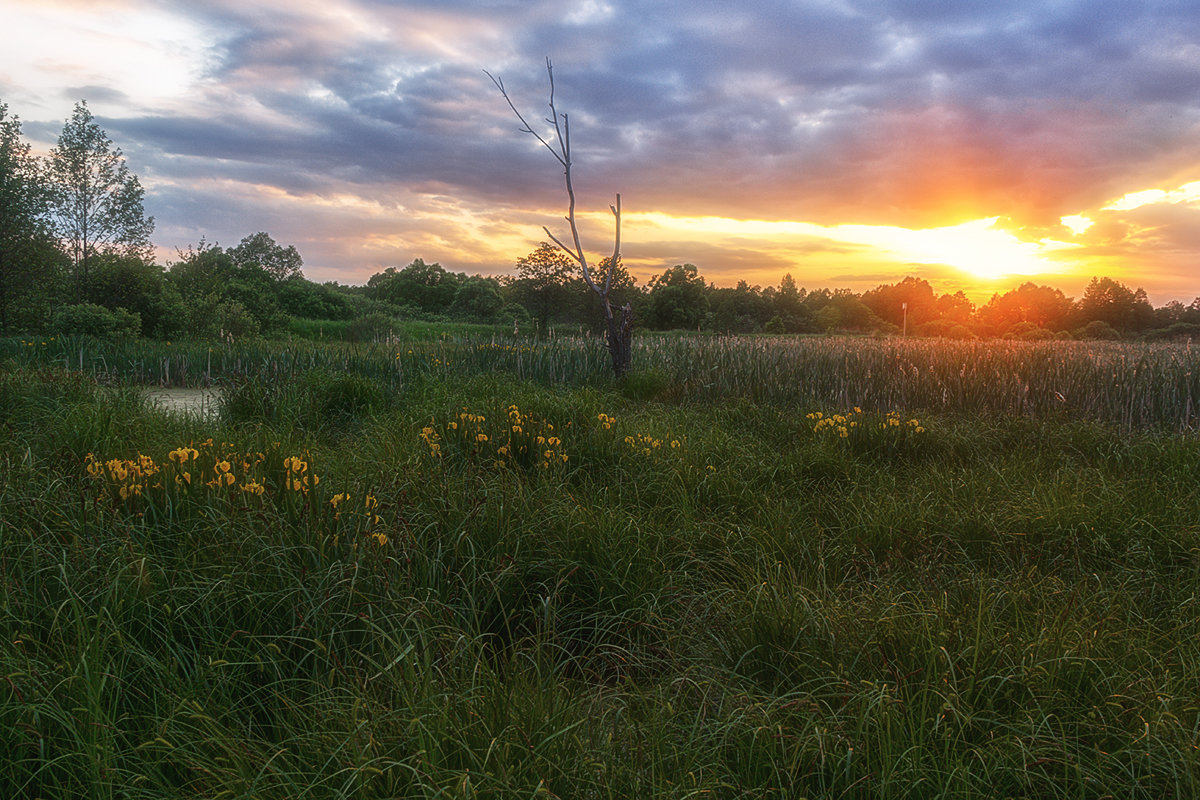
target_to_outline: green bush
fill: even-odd
[[[528,331],[532,329],[533,321],[528,311],[521,305],[517,303],[508,303],[498,313],[497,318],[500,324],[506,324],[511,320],[513,324],[515,332]]]
[[[141,320],[140,315],[121,309],[112,310],[92,303],[63,306],[54,312],[51,321],[51,330],[60,335],[87,335],[102,339],[115,340],[127,337],[138,337],[141,332]]]
[[[1121,338],[1120,333],[1108,323],[1101,320],[1093,320],[1085,325],[1078,333],[1079,338],[1087,340],[1117,340]]]
[[[241,341],[256,338],[260,332],[259,323],[240,301],[233,299],[223,299],[215,295],[210,295],[193,304],[189,307],[187,330],[190,335],[198,339],[214,339],[225,342]]]
[[[1032,322],[1022,321],[1012,325],[1004,335],[1004,339],[1016,339],[1024,341],[1039,341],[1048,340],[1054,338],[1054,333]]]

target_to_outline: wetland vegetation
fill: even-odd
[[[1200,603],[1199,355],[1186,344],[934,341],[891,338],[636,336],[633,373],[614,381],[599,340],[512,338],[511,329],[411,327],[384,343],[210,344],[32,338],[0,340],[0,751],[0,794],[7,797],[696,797],[1193,797],[1200,789]],[[147,400],[146,386],[219,387],[216,415],[170,412]]]

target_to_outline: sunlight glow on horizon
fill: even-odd
[[[1011,232],[996,226],[999,217],[978,219],[952,226],[922,229],[910,229],[894,226],[849,224],[825,226],[804,222],[752,220],[740,220],[722,217],[676,217],[660,212],[637,214],[637,219],[661,229],[703,236],[756,236],[769,238],[781,244],[791,237],[823,239],[834,245],[852,245],[893,259],[899,263],[950,266],[978,279],[993,280],[1012,275],[1061,274],[1068,271],[1062,263],[1046,258],[1049,253],[1075,248],[1076,244],[1047,239],[1035,242],[1022,240]]]

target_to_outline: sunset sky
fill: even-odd
[[[558,109],[570,113],[585,244],[598,253],[612,250],[609,205],[620,191],[624,208],[623,259],[641,282],[674,264],[691,262],[716,285],[775,285],[789,271],[800,286],[862,290],[917,274],[943,292],[963,289],[976,301],[1028,279],[1079,295],[1091,276],[1106,275],[1147,290],[1153,305],[1200,296],[1200,3],[1118,0],[834,0],[741,2],[624,0],[267,0],[0,0],[0,95],[38,151],[49,150],[77,100],[84,99],[142,181],[162,261],[203,238],[229,247],[260,229],[301,250],[308,278],[361,284],[375,272],[422,258],[456,272],[501,274],[545,239],[541,225],[565,234],[565,196],[560,168],[519,125],[483,69],[502,78],[514,101],[534,123],[548,111],[545,58],[554,59]]]

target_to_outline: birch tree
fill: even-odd
[[[55,232],[71,260],[74,274],[76,302],[82,302],[82,290],[96,257],[102,254],[112,254],[149,257],[151,246],[149,238],[154,226],[154,220],[145,216],[143,203],[144,191],[137,177],[129,171],[123,155],[96,122],[85,101],[78,102],[49,156],[48,169],[51,185],[52,207],[51,217]]]

